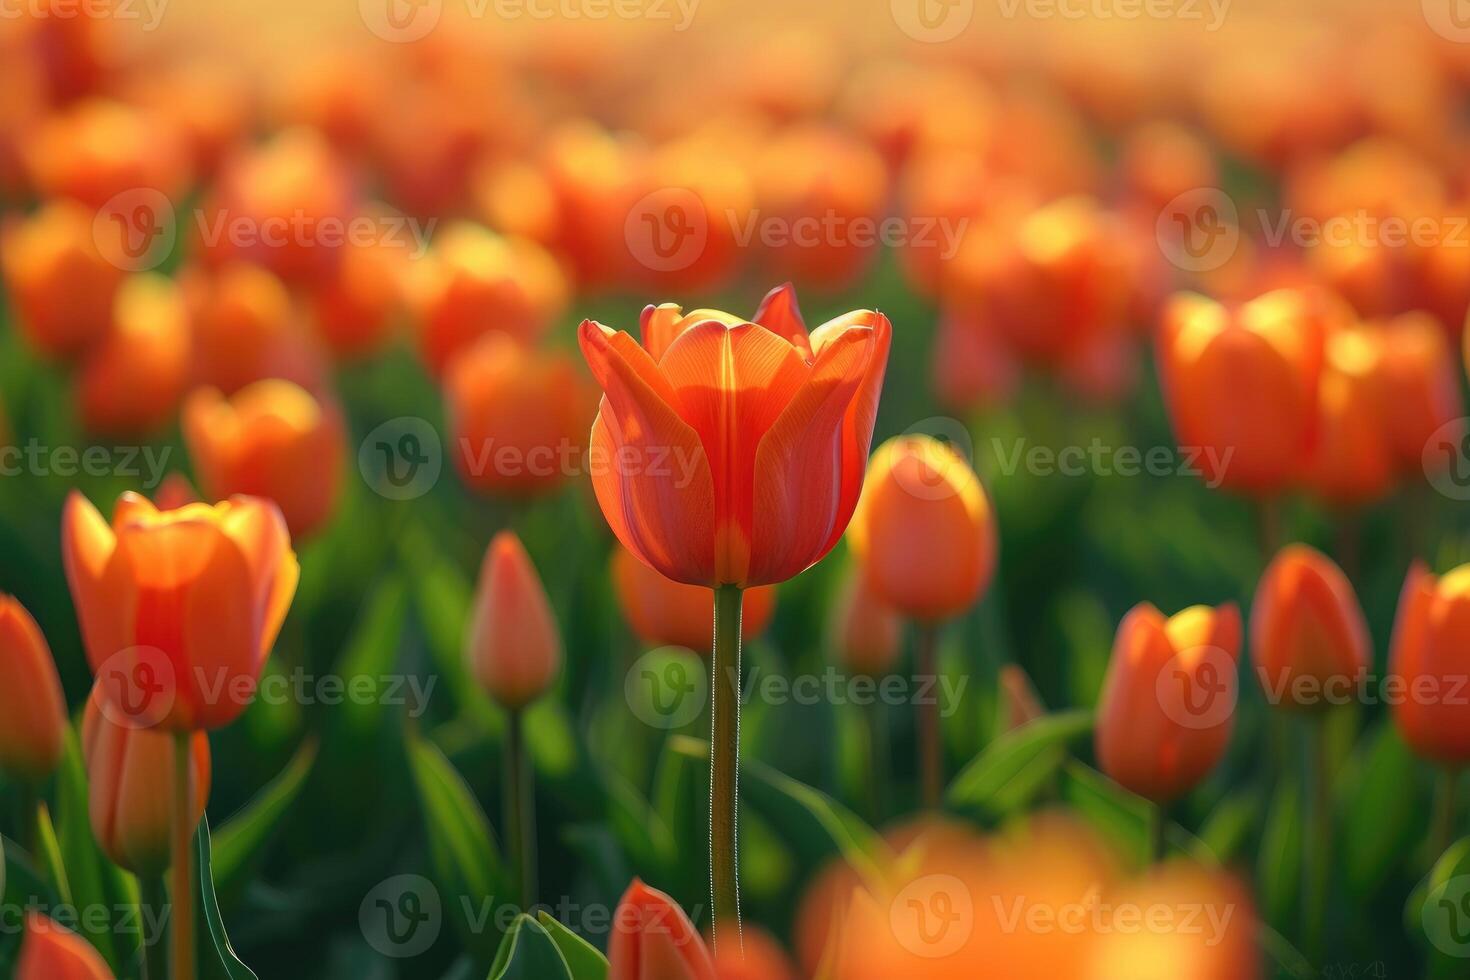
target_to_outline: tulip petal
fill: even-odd
[[[788,282],[771,290],[763,299],[752,318],[754,322],[787,340],[802,353],[803,358],[810,362],[813,358],[812,343],[805,326],[805,322],[799,308],[795,288]]]
[[[656,306],[650,305],[644,309],[640,318],[640,329],[643,345],[654,362],[658,362],[681,331],[687,325],[680,306],[676,304],[668,303]]]
[[[863,376],[856,396],[849,407],[843,429],[841,467],[841,506],[839,512],[850,517],[861,491],[891,344],[892,329],[889,319],[881,313],[863,310],[850,313],[821,325],[812,335],[813,347],[819,357],[824,348],[852,329],[870,328],[874,339],[874,349]],[[834,536],[827,546],[828,551],[841,535],[848,519],[844,516],[834,531]]]
[[[67,498],[62,519],[62,551],[66,575],[70,585],[90,664],[94,669],[118,648],[117,604],[105,593],[104,578],[116,548],[116,534],[91,503],[77,491],[72,491]]]

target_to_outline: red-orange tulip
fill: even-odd
[[[874,594],[903,615],[931,622],[956,616],[970,607],[984,593],[994,572],[998,547],[996,524],[992,506],[974,470],[963,456],[934,438],[922,435],[897,437],[883,444],[874,454],[862,499],[850,526],[849,541]]]
[[[190,365],[190,334],[185,301],[181,290],[172,280],[150,272],[129,277],[116,294],[108,337],[86,357],[76,380],[79,411],[85,427],[93,433],[116,435],[148,433],[171,422],[187,382]]]
[[[1305,479],[1313,492],[1330,502],[1346,506],[1366,504],[1385,496],[1392,487],[1399,465],[1392,425],[1390,392],[1386,382],[1381,346],[1368,330],[1350,327],[1334,330],[1326,341],[1324,368],[1320,377],[1316,443],[1305,467]]]
[[[681,908],[669,896],[634,879],[615,911],[608,953],[609,963],[608,980],[716,980],[714,961],[703,940]]]
[[[687,584],[751,586],[785,581],[824,557],[842,534],[859,496],[892,331],[886,316],[869,311],[855,311],[807,333],[789,285],[771,291],[750,323],[718,310],[682,314],[677,306],[648,307],[643,316],[644,346],[594,321],[582,322],[580,345],[605,394],[591,437],[594,488],[606,519],[623,546],[667,577]]]
[[[235,495],[266,497],[278,504],[293,538],[309,537],[331,517],[340,495],[345,452],[346,427],[336,404],[316,398],[290,381],[268,380],[254,383],[227,399],[215,388],[197,390],[185,403],[182,421],[184,435],[205,495],[216,500]]]
[[[114,295],[124,276],[123,270],[106,260],[94,240],[93,211],[74,201],[55,201],[28,218],[7,224],[0,248],[0,262],[8,298],[14,306],[21,333],[35,350],[52,357],[73,357],[90,348],[105,335],[111,322]]]
[[[88,941],[38,911],[26,914],[24,936],[15,970],[15,980],[114,980],[114,976],[102,957]]]
[[[561,635],[543,585],[520,540],[512,531],[502,531],[492,539],[482,564],[474,610],[466,640],[466,655],[472,674],[487,694],[508,709],[521,709],[542,695],[556,679],[563,659]]]
[[[612,559],[612,579],[623,613],[639,640],[649,646],[678,645],[706,656],[711,648],[714,604],[711,589],[672,581],[637,559],[623,547],[617,547]],[[746,590],[742,606],[741,637],[747,642],[762,633],[770,623],[776,602],[775,586],[763,586]]]
[[[70,197],[97,209],[117,195],[147,189],[169,197],[177,196],[189,179],[188,149],[180,133],[162,119],[131,106],[100,99],[86,99],[48,118],[30,145],[29,160],[34,182],[46,194]]]
[[[167,732],[136,727],[106,701],[105,679],[95,685],[85,708],[81,742],[88,775],[89,814],[94,836],[104,852],[115,863],[139,875],[159,875],[169,866],[175,756],[174,738]],[[203,731],[190,735],[192,807],[191,825],[197,823],[205,810],[212,773],[208,737]]]
[[[1421,473],[1425,462],[1425,450],[1430,438],[1444,426],[1465,415],[1460,390],[1456,354],[1448,340],[1442,324],[1434,317],[1420,313],[1408,313],[1379,324],[1376,333],[1381,351],[1381,367],[1385,389],[1386,409],[1393,445],[1401,464],[1408,472]],[[1449,457],[1439,457],[1436,462],[1447,466]]]
[[[1233,602],[1217,608],[1196,605],[1166,619],[1151,603],[1135,605],[1119,626],[1099,706],[1095,740],[1098,760],[1104,772],[1131,791],[1162,804],[1187,793],[1217,765],[1226,748],[1233,728],[1237,670],[1242,630],[1240,614]]]
[[[1264,572],[1256,591],[1250,616],[1251,655],[1270,703],[1289,708],[1322,707],[1352,699],[1369,665],[1370,641],[1365,617],[1349,580],[1330,559],[1306,545],[1292,544],[1282,549]]]
[[[833,651],[839,662],[856,675],[881,676],[890,672],[902,651],[902,620],[893,609],[873,594],[861,569],[854,568],[841,586],[832,608],[829,629]]]
[[[1461,692],[1470,673],[1470,564],[1461,566],[1439,578],[1418,561],[1410,569],[1402,590],[1390,653],[1390,675],[1401,688],[1393,701],[1395,719],[1407,743],[1423,757],[1458,767],[1470,760],[1470,708]]]
[[[13,597],[0,594],[0,706],[0,771],[30,781],[42,780],[53,771],[61,758],[67,725],[65,701],[51,652],[38,625],[25,608]]]
[[[270,501],[241,496],[215,505],[196,504],[161,512],[145,498],[130,492],[119,497],[110,526],[91,503],[74,490],[63,512],[62,553],[90,664],[115,705],[145,728],[157,725],[175,732],[217,728],[237,718],[253,697],[258,676],[294,595],[300,570],[280,510]]]
[[[313,391],[320,387],[323,374],[321,359],[300,324],[285,282],[265,267],[242,262],[230,262],[215,270],[191,268],[181,278],[191,313],[196,380],[231,394],[254,382],[270,378],[285,378]]]

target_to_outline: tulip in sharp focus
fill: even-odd
[[[605,393],[592,433],[594,488],[606,519],[625,548],[669,578],[692,585],[763,585],[788,580],[823,557],[839,539],[858,500],[892,331],[883,314],[858,310],[807,333],[790,286],[773,289],[750,322],[709,309],[685,315],[675,306],[648,307],[643,316],[644,343],[589,320],[579,330],[582,349]]]
[[[181,291],[171,279],[147,272],[129,278],[116,294],[109,333],[96,349],[86,356],[76,379],[79,413],[89,432],[110,435],[149,433],[171,422],[184,391],[190,366],[190,336],[186,305]]]
[[[288,610],[300,570],[281,513],[273,502],[242,496],[213,505],[197,504],[160,512],[145,497],[129,492],[119,497],[110,526],[91,503],[74,490],[67,500],[62,519],[62,553],[90,664],[115,705],[145,728],[157,725],[176,732],[219,727],[235,719],[253,697],[257,678]]]
[[[608,980],[716,980],[715,963],[703,940],[681,908],[667,895],[635,879],[623,896],[614,914],[608,953],[609,965]]]
[[[1131,610],[1119,626],[1098,712],[1096,747],[1101,769],[1127,789],[1156,802],[1166,803],[1188,792],[1215,767],[1224,753],[1233,727],[1237,669],[1242,633],[1240,613],[1233,603],[1219,607],[1195,606],[1167,618],[1153,605],[1144,602]]]
[[[1437,577],[1418,561],[1410,569],[1402,591],[1390,654],[1390,673],[1402,686],[1403,696],[1394,700],[1394,717],[1408,744],[1420,755],[1434,761],[1459,767],[1470,761],[1470,705],[1453,695],[1470,675],[1470,564],[1461,566],[1442,577]]]
[[[293,538],[309,537],[331,517],[340,494],[345,452],[346,428],[337,407],[290,382],[272,379],[254,383],[227,399],[216,389],[200,389],[185,402],[182,427],[202,488],[211,500],[236,495],[252,495],[273,500],[280,508]]]
[[[946,620],[967,610],[986,590],[995,568],[998,543],[993,508],[976,474],[963,456],[935,438],[920,435],[899,437],[886,442],[874,454],[862,500],[853,519],[848,539],[874,594],[904,615],[927,621]]]
[[[521,709],[542,695],[556,679],[563,657],[560,633],[545,589],[521,542],[513,532],[502,531],[491,541],[481,568],[474,613],[467,639],[466,652],[472,674],[486,692],[505,708]]]
[[[1370,641],[1366,621],[1352,586],[1339,567],[1321,553],[1305,545],[1293,544],[1281,550],[1262,575],[1251,609],[1250,632],[1252,658],[1270,703],[1289,708],[1307,708],[1338,703],[1352,698],[1369,665]]]
[[[18,960],[15,966],[15,980],[113,980],[114,976],[103,958],[87,940],[39,912],[28,912],[25,918],[25,929]]]
[[[713,632],[713,597],[709,588],[684,584],[668,579],[636,558],[624,548],[618,547],[612,559],[612,578],[621,609],[633,631],[642,642],[650,647],[673,645],[685,647],[703,655],[709,654]],[[773,585],[747,589],[742,606],[741,637],[745,643],[764,632],[774,613],[776,590]]]
[[[123,278],[123,270],[106,260],[94,240],[93,211],[72,201],[58,201],[48,204],[31,216],[6,226],[0,258],[8,300],[14,307],[18,329],[32,347],[46,356],[71,358],[90,348],[106,334],[112,317],[114,296]]]
[[[137,727],[106,701],[105,680],[94,686],[83,716],[82,747],[88,774],[89,814],[94,836],[111,861],[141,876],[160,875],[170,864],[170,823],[174,794],[175,747],[173,738],[166,731]],[[204,811],[209,794],[211,770],[208,736],[203,731],[190,734],[192,823],[197,823]]]
[[[38,625],[25,608],[13,597],[0,594],[0,771],[30,781],[42,780],[55,769],[61,758],[67,725],[65,701],[50,649]]]
[[[841,586],[832,608],[829,629],[833,652],[840,663],[855,675],[882,676],[890,673],[902,650],[902,620],[895,610],[873,594],[861,569],[853,569]]]

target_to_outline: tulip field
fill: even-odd
[[[29,980],[1401,980],[1470,978],[1470,11],[1462,0],[383,0],[0,0],[0,976]]]

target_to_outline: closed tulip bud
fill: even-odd
[[[1233,603],[1219,607],[1193,606],[1167,619],[1153,605],[1144,602],[1132,609],[1119,626],[1098,709],[1096,732],[1097,757],[1104,772],[1130,791],[1164,804],[1188,792],[1216,766],[1225,751],[1233,727],[1237,669],[1242,631],[1239,611]]]
[[[933,437],[902,436],[886,442],[874,453],[862,498],[851,523],[849,540],[873,594],[904,615],[927,622],[947,619],[962,613],[978,600],[991,581],[997,557],[997,533],[992,506],[974,470],[962,455]]]
[[[91,348],[103,339],[112,321],[113,299],[125,273],[101,254],[93,234],[93,211],[73,201],[59,201],[48,204],[28,218],[6,224],[0,255],[0,264],[9,301],[13,304],[20,332],[34,349],[47,357],[72,358]]]
[[[175,740],[167,731],[138,727],[106,700],[105,681],[99,681],[90,695],[83,718],[82,749],[88,774],[89,816],[95,839],[113,862],[143,877],[160,875],[170,864],[170,823],[174,794]],[[203,731],[190,735],[192,811],[191,823],[197,823],[205,810],[211,781],[211,767],[208,737]]]
[[[854,674],[877,677],[889,674],[902,651],[902,618],[889,606],[872,593],[860,568],[854,568],[841,585],[831,611],[829,627],[832,649],[839,663]]]
[[[61,757],[67,723],[64,697],[51,652],[37,623],[15,598],[0,594],[0,771],[28,781],[41,781],[55,769]]]
[[[1350,582],[1334,562],[1310,547],[1294,544],[1283,548],[1267,568],[1258,585],[1252,607],[1250,624],[1252,657],[1270,702],[1288,709],[1302,709],[1327,706],[1351,696],[1369,665],[1370,643],[1366,620]]]
[[[15,980],[114,980],[114,975],[96,949],[85,939],[41,913],[32,911],[25,915],[25,929],[18,960],[15,965]]]
[[[213,386],[229,395],[254,382],[271,378],[290,380],[312,391],[322,386],[324,371],[321,356],[301,327],[284,281],[264,266],[232,261],[215,271],[194,267],[180,277],[191,312],[196,381]]]
[[[315,532],[331,517],[341,493],[346,434],[341,413],[333,403],[319,399],[287,380],[265,380],[245,387],[228,400],[214,388],[197,390],[185,403],[182,421],[183,434],[205,493],[211,500],[246,494],[269,499],[279,506],[292,537],[299,540]]]
[[[507,709],[518,710],[540,697],[556,679],[563,657],[560,633],[543,585],[520,540],[513,532],[502,531],[491,541],[481,568],[474,610],[467,639],[466,652],[472,674],[485,692]]]
[[[86,357],[76,381],[80,415],[86,428],[93,433],[117,436],[153,432],[172,421],[187,382],[190,365],[190,333],[183,293],[171,279],[147,272],[129,278],[116,293],[109,334],[96,350]]]
[[[75,491],[68,497],[62,519],[62,556],[90,664],[115,706],[143,727],[160,726],[173,732],[217,728],[235,719],[252,700],[258,676],[288,610],[300,573],[282,514],[272,501],[239,496],[214,505],[194,504],[162,512],[142,496],[129,492],[119,498],[110,525],[90,502]]]
[[[612,579],[625,618],[639,640],[649,647],[672,645],[684,647],[708,657],[713,637],[714,600],[711,589],[672,581],[641,562],[623,548],[617,546],[612,559]],[[774,613],[777,591],[773,585],[750,588],[744,594],[741,619],[741,638],[747,642],[764,632]]]
[[[1020,666],[1008,664],[1001,667],[999,673],[999,728],[1001,732],[1008,732],[1023,726],[1045,714],[1045,709],[1029,677]]]
[[[669,896],[634,879],[614,913],[608,953],[609,965],[608,980],[716,980],[714,961],[706,945],[682,909]]]
[[[1395,702],[1394,717],[1406,741],[1416,753],[1430,760],[1458,767],[1470,761],[1470,707],[1450,694],[1463,687],[1470,670],[1470,563],[1438,578],[1418,561],[1409,570],[1400,599],[1390,653],[1390,672],[1399,678],[1408,696]]]
[[[564,351],[530,349],[504,333],[486,334],[451,360],[444,383],[446,415],[454,447],[453,458],[464,483],[481,492],[530,497],[556,490],[583,467],[588,433],[597,408],[594,394],[582,368]]]

